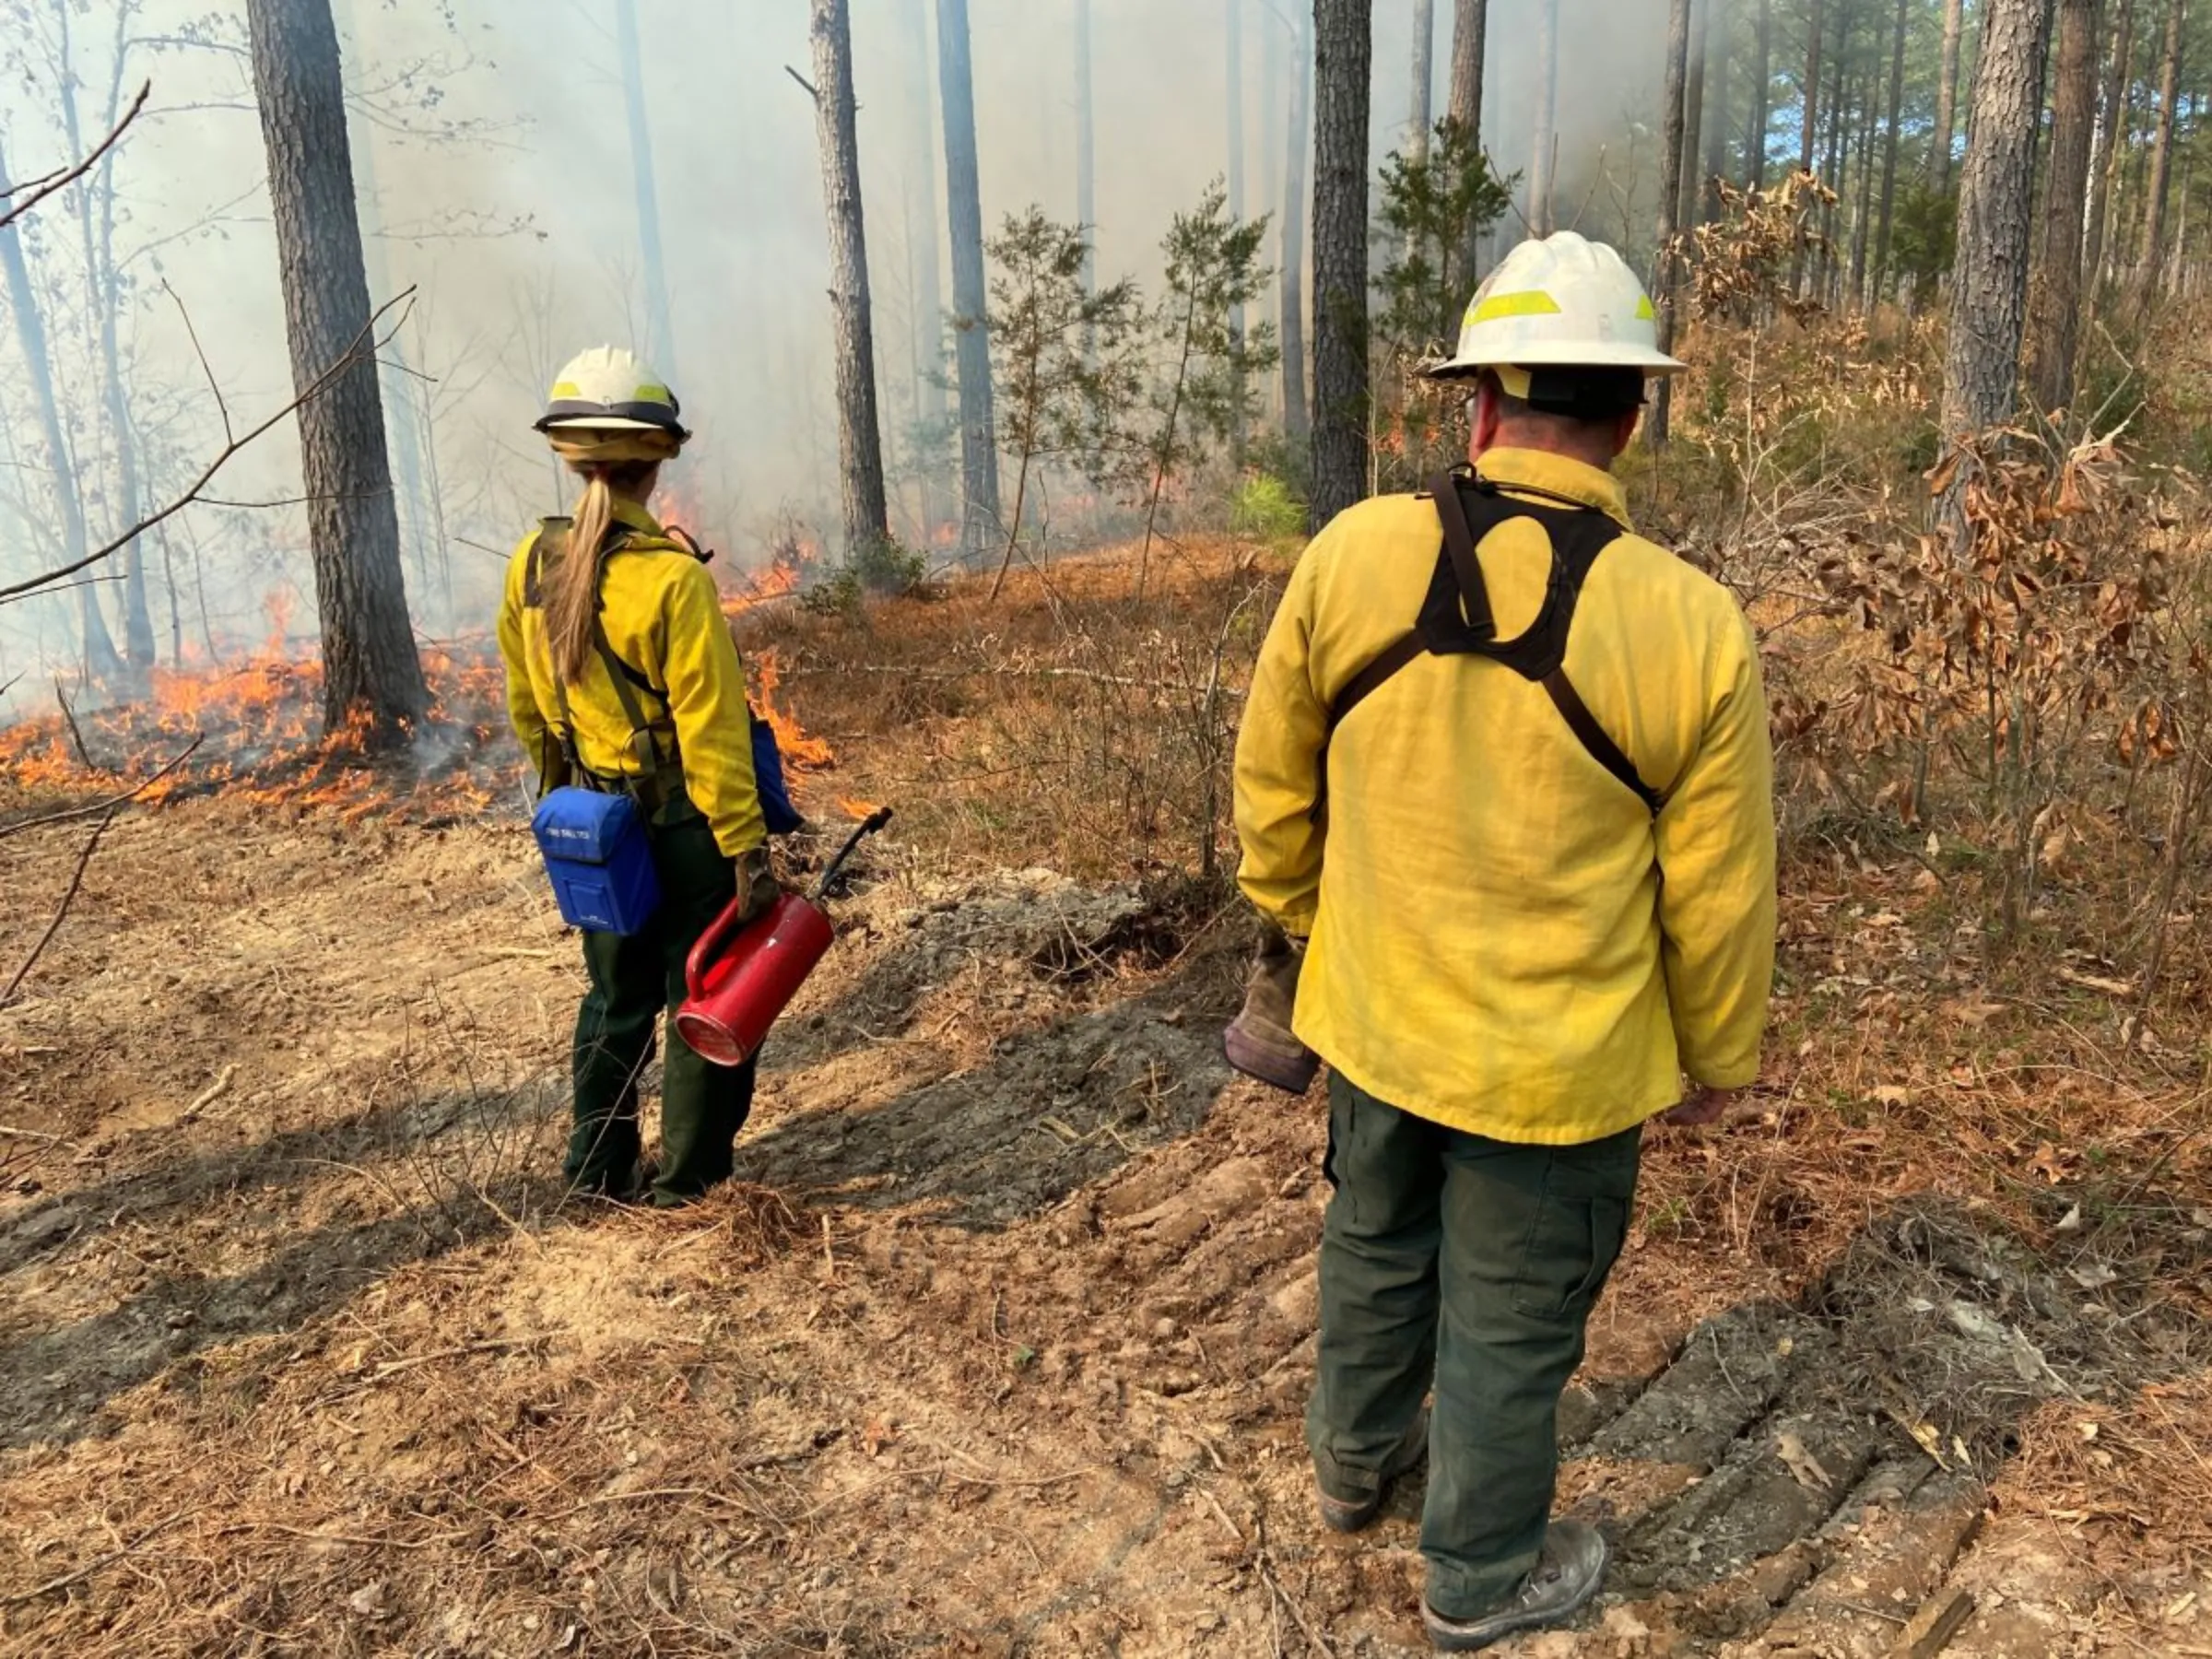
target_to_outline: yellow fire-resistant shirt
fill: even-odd
[[[1682,1099],[1680,1072],[1713,1088],[1755,1080],[1774,959],[1775,877],[1771,750],[1755,643],[1741,610],[1720,585],[1647,541],[1629,534],[1600,556],[1583,589],[1566,652],[1565,671],[1594,715],[1668,803],[1655,823],[1645,805],[1585,751],[1543,688],[1502,664],[1469,656],[1420,656],[1347,714],[1329,747],[1325,829],[1312,816],[1327,711],[1352,677],[1413,625],[1435,571],[1442,540],[1433,502],[1404,495],[1358,505],[1327,526],[1302,556],[1263,648],[1237,749],[1235,800],[1245,894],[1294,935],[1311,935],[1295,1013],[1298,1035],[1361,1090],[1422,1117],[1501,1141],[1576,1145],[1626,1129]],[[1500,640],[1521,633],[1539,612],[1550,562],[1549,537],[1531,520],[1496,528],[1478,548]],[[1519,483],[1598,508],[1629,528],[1620,486],[1606,472],[1551,453],[1499,449],[1479,468],[1509,492]]]
[[[664,758],[679,750],[687,794],[710,821],[722,852],[733,858],[764,842],[766,831],[756,784],[744,672],[711,573],[691,553],[664,536],[659,524],[641,506],[618,500],[615,517],[639,534],[606,561],[602,584],[602,620],[611,650],[665,695],[637,689],[640,710],[652,724]],[[544,771],[559,751],[552,732],[561,719],[543,610],[525,604],[528,562],[539,533],[534,528],[512,555],[498,626],[511,720],[526,755]],[[633,728],[596,652],[587,661],[580,684],[567,688],[579,755],[585,768],[603,776],[641,774],[645,767],[631,744]]]

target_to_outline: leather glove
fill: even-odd
[[[736,891],[741,923],[749,924],[766,913],[777,902],[782,888],[774,874],[769,850],[765,845],[747,850],[735,860]]]
[[[1321,1060],[1296,1037],[1292,1028],[1297,989],[1305,947],[1271,923],[1265,924],[1249,974],[1246,997],[1241,1011],[1223,1034],[1226,1058],[1236,1070],[1291,1094],[1304,1095],[1315,1078]]]

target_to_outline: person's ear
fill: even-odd
[[[1474,415],[1471,426],[1470,460],[1476,460],[1497,444],[1501,419],[1496,382],[1486,374],[1478,382],[1474,405]]]

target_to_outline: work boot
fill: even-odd
[[[1488,1613],[1468,1620],[1448,1619],[1423,1603],[1424,1623],[1435,1651],[1460,1653],[1483,1649],[1518,1631],[1562,1622],[1592,1600],[1601,1585],[1608,1556],[1607,1545],[1594,1527],[1571,1520],[1555,1520],[1549,1525],[1537,1564],[1508,1602]]]
[[[1241,1012],[1223,1035],[1227,1061],[1239,1072],[1295,1095],[1302,1095],[1312,1087],[1321,1060],[1297,1038],[1292,1028],[1298,982],[1304,951],[1304,942],[1293,940],[1272,924],[1265,925],[1250,973],[1246,997]]]
[[[1316,1487],[1320,1513],[1324,1525],[1338,1533],[1357,1533],[1371,1524],[1379,1513],[1395,1480],[1427,1463],[1430,1413],[1425,1406],[1375,1477],[1373,1490],[1352,1498],[1332,1493],[1316,1470]]]

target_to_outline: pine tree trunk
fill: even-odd
[[[1456,0],[1453,30],[1452,73],[1446,114],[1466,134],[1473,146],[1480,152],[1487,24],[1487,0]],[[1478,227],[1469,224],[1462,240],[1460,271],[1470,276],[1478,268]]]
[[[973,557],[991,545],[999,523],[998,478],[986,313],[985,273],[967,0],[937,0],[938,47],[956,320],[956,346],[963,476],[963,550]]]
[[[1967,147],[1960,180],[1957,259],[1954,270],[1942,413],[1942,432],[1947,443],[1957,443],[2011,419],[2016,406],[2033,216],[2033,174],[2050,24],[2047,0],[1986,0],[1988,10],[1973,88]]]
[[[1959,68],[1964,0],[1945,0],[1944,22],[1936,122],[1928,159],[1928,179],[1939,195],[1949,191],[1957,116],[1957,92]]]
[[[2170,0],[2160,78],[2159,119],[2150,152],[2144,229],[2137,276],[2138,290],[2147,294],[2155,284],[2164,253],[2176,109],[2187,0]]]
[[[1835,49],[1830,56],[1834,75],[1834,86],[1823,91],[1827,131],[1818,165],[1824,183],[1836,193],[1837,199],[1823,204],[1820,217],[1821,244],[1815,265],[1812,292],[1827,300],[1836,267],[1836,216],[1842,194],[1841,159],[1843,106],[1845,102],[1845,70],[1851,12],[1848,3],[1838,4],[1835,13],[1837,22]]]
[[[1765,187],[1771,112],[1772,45],[1772,0],[1759,0],[1745,139],[1745,162],[1743,175],[1747,187],[1757,191]]]
[[[1281,393],[1284,433],[1293,441],[1308,438],[1311,431],[1304,307],[1309,158],[1312,152],[1314,48],[1311,19],[1294,13],[1294,43],[1291,74],[1292,95],[1281,214],[1282,260],[1278,285]]]
[[[876,384],[872,312],[857,144],[849,0],[811,0],[809,27],[821,167],[830,245],[843,532],[848,559],[859,559],[888,544],[889,535]]]
[[[930,0],[902,0],[906,41],[902,54],[908,114],[905,169],[913,286],[913,353],[914,401],[921,422],[933,428],[944,421],[947,394],[942,376],[944,314],[941,284],[941,214],[935,167],[935,147],[928,32]],[[1088,159],[1088,105],[1080,95],[1088,90],[1087,28],[1078,78],[1078,153],[1077,217],[1088,225],[1085,165]],[[926,505],[938,496],[933,483],[924,485],[925,512],[935,524],[935,512]],[[1078,0],[1079,29],[1088,23],[1088,0]]]
[[[1532,141],[1532,160],[1528,188],[1528,218],[1536,237],[1548,237],[1554,229],[1553,203],[1557,153],[1556,112],[1559,63],[1559,0],[1539,0],[1535,85],[1535,113]]]
[[[1698,221],[1702,224],[1718,217],[1720,209],[1719,183],[1729,176],[1728,147],[1733,136],[1730,73],[1735,0],[1710,0],[1715,16],[1710,29],[1706,68],[1709,105],[1704,124],[1706,135],[1702,167],[1704,184],[1699,199]]]
[[[1797,166],[1801,171],[1813,171],[1818,159],[1818,118],[1820,110],[1825,0],[1810,0],[1807,21],[1806,69],[1801,85],[1801,130]]]
[[[2112,33],[2090,180],[2090,197],[2085,216],[2086,245],[2082,265],[2085,284],[2092,293],[2103,282],[2113,182],[2127,145],[2123,135],[2129,128],[2135,30],[2135,0],[2121,0]]]
[[[53,482],[65,561],[75,564],[89,551],[83,502],[75,465],[65,435],[44,324],[23,250],[20,222],[0,229],[0,274],[4,276],[18,343],[35,402],[46,462]],[[87,581],[76,589],[84,670],[89,678],[103,683],[118,679],[124,666],[96,601],[98,586]],[[4,154],[0,155],[0,194],[12,188]]]
[[[1692,0],[1670,0],[1663,86],[1661,158],[1656,246],[1652,266],[1660,351],[1671,351],[1675,321],[1676,295],[1674,242],[1678,228],[1677,213],[1682,200]],[[1671,414],[1671,382],[1663,376],[1647,418],[1646,437],[1653,448],[1667,443]]]
[[[2097,50],[2101,0],[2058,0],[2058,53],[2052,144],[2030,324],[2033,353],[2031,381],[2040,408],[2047,412],[2067,406],[2073,398],[2073,367],[2077,351],[2085,204],[2097,100]]]
[[[1898,0],[1894,34],[1890,85],[1888,102],[1873,291],[1877,301],[1888,287],[1900,151],[1905,60],[1912,0]]]
[[[1226,93],[1227,211],[1231,221],[1241,225],[1245,217],[1245,159],[1243,0],[1226,0]],[[1227,318],[1231,360],[1236,371],[1239,394],[1230,418],[1230,449],[1232,465],[1242,468],[1246,444],[1242,392],[1246,381],[1242,371],[1245,316],[1241,302],[1229,306]]]
[[[657,196],[657,183],[650,125],[650,106],[644,86],[635,0],[616,0],[616,18],[640,241],[641,273],[645,282],[650,359],[655,369],[674,383],[679,380]]]
[[[358,721],[371,745],[398,741],[426,712],[428,696],[408,617],[374,356],[367,351],[298,412],[324,660],[325,729],[334,735]],[[351,172],[337,41],[327,0],[248,0],[253,69],[266,156],[295,391],[304,392],[330,371],[364,335],[371,315]]]
[[[1363,497],[1367,472],[1368,359],[1368,144],[1372,55],[1371,7],[1367,0],[1314,0],[1315,79],[1315,172],[1312,226],[1314,266],[1314,398],[1309,521],[1314,531]]]
[[[1413,48],[1410,83],[1408,155],[1417,161],[1427,161],[1432,124],[1434,21],[1434,0],[1415,0],[1413,24]]]
[[[1677,233],[1688,230],[1699,222],[1698,205],[1702,190],[1701,145],[1704,129],[1705,79],[1712,0],[1694,0],[1682,114],[1682,141],[1677,168],[1677,200],[1675,221]]]
[[[1862,103],[1856,149],[1857,194],[1854,211],[1849,298],[1853,308],[1863,308],[1865,303],[1867,264],[1874,213],[1877,142],[1878,132],[1879,41],[1877,36],[1862,84]]]

